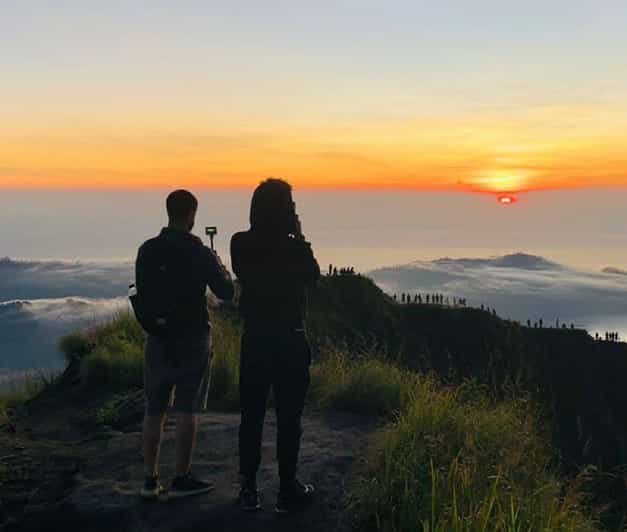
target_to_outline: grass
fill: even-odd
[[[234,317],[216,313],[212,318],[212,335],[213,357],[211,369],[211,382],[209,394],[210,401],[217,407],[230,410],[239,408],[239,361],[241,326]]]
[[[394,366],[372,353],[365,353],[357,358],[348,358],[342,350],[331,348],[323,358],[322,364],[312,366],[310,395],[317,406],[328,409],[336,409],[365,414],[380,415],[390,415],[407,407],[418,379],[417,375]]]
[[[595,530],[594,524],[581,512],[578,493],[563,484],[552,464],[553,455],[548,436],[541,430],[538,415],[529,401],[512,397],[496,401],[485,386],[469,380],[456,387],[445,387],[435,378],[409,371],[371,353],[349,358],[341,349],[330,348],[323,354],[321,363],[312,367],[310,402],[324,409],[345,410],[380,417],[389,423],[378,435],[363,470],[358,474],[351,492],[351,509],[360,530],[450,532],[584,531]],[[99,413],[103,423],[113,424],[119,415],[116,393],[124,389],[141,388],[143,333],[132,317],[125,314],[91,331],[66,337],[61,344],[68,360],[79,365],[82,386],[110,393],[109,399]],[[237,320],[227,314],[215,314],[213,331],[214,351],[211,396],[213,407],[234,408],[238,403],[239,353],[240,326]]]
[[[351,361],[337,356],[322,364],[317,376],[324,382],[326,375],[332,375],[329,381],[316,384],[319,396],[326,407],[360,410],[365,403],[375,412],[395,415],[395,419],[382,433],[372,451],[366,468],[352,491],[352,508],[359,522],[359,529],[391,532],[412,530],[435,531],[582,531],[595,530],[594,524],[583,516],[576,494],[567,492],[550,466],[552,454],[545,437],[539,429],[536,415],[527,402],[512,400],[494,402],[472,383],[459,389],[442,387],[434,378],[408,374],[394,366],[378,360],[360,359]],[[340,376],[334,375],[332,368],[339,368]],[[374,392],[370,397],[366,392],[369,388]]]
[[[0,391],[0,424],[6,422],[11,411],[19,407],[38,394],[52,382],[53,377],[47,375],[42,373],[30,373],[24,375],[5,385]]]
[[[100,395],[111,394],[139,389],[143,386],[144,346],[145,334],[133,316],[128,313],[120,313],[111,320],[92,329],[71,334],[62,338],[59,347],[69,364],[74,364],[78,367],[81,385],[84,390],[93,390]],[[240,328],[236,320],[227,314],[216,313],[212,318],[213,356],[210,397],[213,404],[231,408],[238,406],[239,355]]]

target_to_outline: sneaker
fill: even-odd
[[[240,510],[248,512],[253,512],[259,510],[261,507],[261,497],[259,491],[256,486],[252,485],[243,485],[240,491],[237,501]]]
[[[287,489],[283,488],[279,491],[275,508],[275,513],[284,514],[295,512],[305,509],[313,500],[314,486],[310,484],[303,484],[295,479],[289,486]]]
[[[174,499],[188,497],[206,493],[214,489],[215,486],[211,483],[197,479],[190,473],[182,477],[175,477],[171,485],[168,495],[168,499]]]
[[[159,481],[159,477],[145,477],[145,481],[143,486],[140,491],[140,495],[143,499],[148,500],[154,500],[160,497],[159,496],[165,492],[165,488],[161,484]]]

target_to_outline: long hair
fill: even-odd
[[[250,210],[250,225],[252,230],[262,232],[287,234],[293,232],[295,227],[295,215],[292,197],[292,189],[289,183],[281,179],[269,178],[260,183],[253,193]]]

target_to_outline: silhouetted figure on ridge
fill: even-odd
[[[139,248],[136,263],[136,293],[130,296],[138,320],[148,334],[145,346],[144,380],[145,410],[143,433],[143,445],[145,480],[140,496],[155,500],[164,490],[159,481],[159,466],[158,459],[166,413],[172,393],[175,388],[174,410],[178,413],[176,423],[176,453],[175,476],[169,491],[169,497],[176,498],[199,494],[211,490],[212,484],[196,479],[191,473],[192,455],[198,429],[198,411],[204,409],[208,390],[211,349],[210,328],[206,294],[207,285],[220,299],[231,300],[233,296],[233,285],[229,274],[214,251],[204,246],[201,240],[192,234],[198,202],[190,192],[177,189],[166,198],[168,224],[158,236],[147,241]]]
[[[275,510],[282,514],[301,508],[311,500],[314,490],[312,485],[300,483],[296,476],[301,434],[301,419],[310,378],[311,353],[305,332],[306,292],[320,278],[320,269],[309,244],[303,235],[300,221],[295,209],[291,186],[283,180],[267,179],[256,188],[251,201],[249,230],[235,234],[231,241],[231,256],[233,269],[242,286],[239,309],[244,322],[244,330],[241,342],[240,375],[241,424],[239,434],[239,447],[241,486],[239,501],[241,509],[250,511],[260,509],[256,478],[261,459],[261,444],[267,397],[272,387],[277,417],[277,451],[279,466],[280,487]]]

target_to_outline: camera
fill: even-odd
[[[210,241],[211,249],[214,249],[214,238],[217,234],[217,227],[215,226],[206,226],[205,229],[205,235],[209,237]]]

